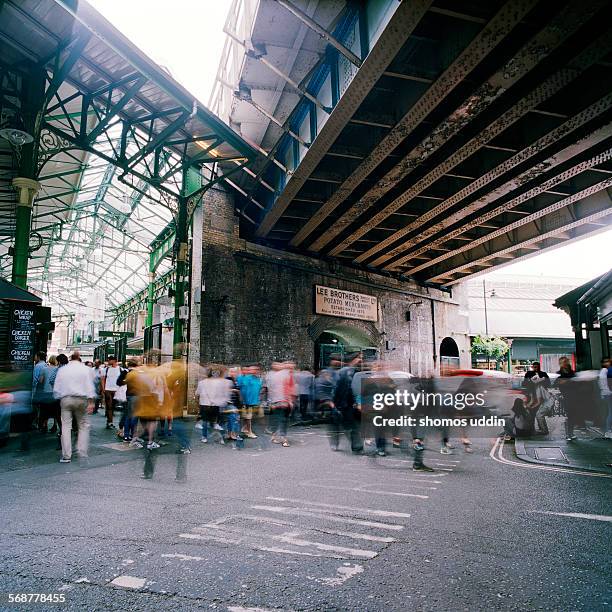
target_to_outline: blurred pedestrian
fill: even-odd
[[[602,401],[604,405],[606,417],[604,437],[612,440],[612,372],[611,361],[609,358],[601,359],[601,367],[598,378],[598,384]]]
[[[113,404],[115,392],[119,389],[117,382],[122,372],[122,368],[118,364],[114,355],[108,356],[108,365],[103,370],[101,381],[101,388],[104,396],[106,423],[106,429],[115,429],[113,418],[114,405]]]
[[[561,358],[559,362],[561,367],[557,373],[559,377],[556,382],[556,385],[560,391],[565,409],[566,417],[565,428],[567,441],[572,441],[576,439],[574,432],[575,427],[577,423],[580,403],[579,390],[575,382],[575,373],[572,368],[568,358]]]
[[[202,422],[202,432],[201,443],[207,443],[209,438],[209,432],[222,431],[223,429],[219,423],[221,411],[230,400],[232,382],[223,377],[223,369],[219,366],[211,366],[208,370],[205,378],[199,381],[195,394],[196,399],[199,405]],[[220,443],[224,444],[223,438],[219,432]]]
[[[61,440],[62,452],[61,463],[70,463],[72,455],[72,442],[71,437],[73,416],[76,420],[78,429],[77,448],[78,455],[83,458],[88,457],[89,435],[89,422],[88,415],[93,412],[95,392],[90,372],[86,365],[81,363],[79,351],[75,351],[71,356],[70,361],[67,365],[59,369],[56,376],[53,391],[55,397],[60,400],[61,410],[62,433]]]
[[[248,438],[256,439],[257,435],[253,432],[252,425],[253,418],[259,411],[262,383],[258,373],[258,366],[252,365],[243,369],[242,374],[238,377],[236,382],[241,393],[243,405],[241,417],[242,417],[242,424],[241,433]]]
[[[310,368],[305,367],[295,373],[298,397],[299,409],[299,413],[302,421],[306,421],[308,419],[314,395],[314,375]]]

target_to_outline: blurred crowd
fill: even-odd
[[[239,450],[248,441],[265,435],[270,442],[285,448],[290,447],[289,424],[327,423],[332,450],[338,450],[344,437],[352,453],[384,456],[390,443],[414,454],[413,468],[418,471],[430,471],[423,461],[426,436],[439,442],[440,454],[453,454],[451,434],[455,434],[461,447],[469,454],[472,445],[466,427],[402,427],[374,429],[366,416],[372,414],[374,393],[404,391],[424,393],[448,391],[456,397],[481,390],[488,394],[487,406],[460,411],[462,416],[478,416],[496,413],[506,417],[503,434],[508,440],[517,436],[548,435],[547,417],[565,414],[567,441],[575,440],[574,428],[584,420],[584,381],[572,370],[569,360],[563,358],[555,376],[542,371],[536,361],[525,376],[520,389],[511,390],[501,379],[479,370],[456,370],[443,377],[420,379],[375,360],[364,360],[362,353],[330,356],[328,365],[316,373],[291,361],[274,362],[265,373],[258,364],[228,367],[220,364],[192,366],[179,359],[161,363],[161,356],[152,351],[144,362],[132,356],[123,367],[112,354],[105,361],[83,362],[77,350],[70,356],[36,354],[33,371],[15,372],[0,369],[0,444],[5,445],[11,428],[19,433],[21,451],[29,451],[32,432],[56,435],[61,463],[70,463],[73,457],[73,431],[76,435],[76,454],[88,457],[90,414],[103,414],[106,425],[127,446],[153,451],[172,438],[179,454],[191,454],[194,432],[200,444],[217,443]],[[597,378],[598,399],[604,412],[605,437],[612,439],[612,367],[605,360]],[[407,406],[413,416],[453,417],[453,406]],[[188,404],[197,407],[196,423],[186,420]]]

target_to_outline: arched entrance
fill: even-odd
[[[337,353],[342,361],[349,354],[360,350],[366,357],[373,357],[379,352],[380,334],[374,325],[370,322],[338,320],[331,317],[319,317],[308,329],[308,333],[314,341],[314,365],[316,370],[328,365],[330,356]]]
[[[445,337],[440,344],[440,374],[443,375],[450,370],[459,368],[460,363],[459,350],[458,346],[454,339],[450,337]]]

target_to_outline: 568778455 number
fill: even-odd
[[[63,603],[66,601],[66,597],[65,593],[8,593],[3,600],[9,603]]]

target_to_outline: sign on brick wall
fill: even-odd
[[[373,296],[319,285],[315,285],[315,313],[323,315],[376,322],[378,318],[378,309],[377,298]]]

